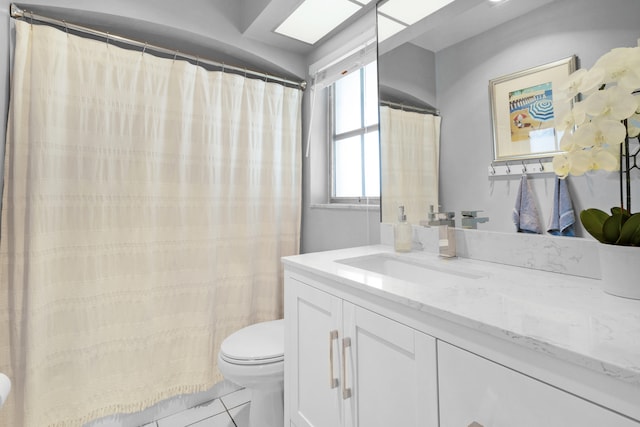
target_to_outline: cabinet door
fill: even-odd
[[[537,380],[448,344],[438,341],[438,356],[440,415],[441,427],[511,427],[515,426],[522,427],[609,427],[640,427],[637,423],[617,414]]]
[[[347,346],[343,349],[346,356],[344,371],[347,388],[351,388],[351,397],[345,400],[345,425],[363,427],[387,427],[391,426],[416,427],[438,426],[436,350],[435,339],[402,324],[357,306],[343,302],[344,332],[345,338],[350,340],[351,347]]]
[[[331,295],[287,277],[286,282],[286,298],[285,311],[286,333],[288,342],[285,357],[286,384],[285,389],[290,422],[299,427],[337,427],[342,425],[339,375],[338,339],[341,335],[341,300]]]

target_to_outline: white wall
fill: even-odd
[[[459,219],[459,210],[483,210],[483,216],[489,216],[491,220],[478,228],[501,231],[516,231],[511,217],[517,193],[520,174],[507,178],[489,179],[487,168],[492,159],[492,136],[488,89],[488,80],[547,63],[576,54],[581,67],[591,67],[596,59],[613,47],[636,46],[640,33],[640,2],[635,0],[558,0],[523,17],[436,53],[437,85],[437,105],[442,115],[442,138],[440,195],[443,210],[454,211]],[[569,185],[576,211],[593,206],[605,210],[619,203],[617,174],[599,173],[593,176],[570,177]],[[530,175],[530,181],[538,201],[543,227],[547,227],[554,187],[554,175]],[[636,172],[632,186],[636,212],[640,203],[640,174]]]
[[[410,43],[405,43],[379,57],[378,69],[381,95],[381,99],[396,102],[395,96],[399,96],[407,105],[422,106],[426,103],[431,106],[436,106],[436,82],[435,53]]]

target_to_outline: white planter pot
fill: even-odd
[[[622,297],[636,299],[640,299],[640,282],[637,278],[637,266],[640,261],[640,247],[623,246],[606,244],[598,245],[601,268],[602,278],[602,283],[604,291],[610,294]]]

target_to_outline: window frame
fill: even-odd
[[[360,106],[361,110],[360,119],[360,127],[340,134],[336,134],[336,84],[337,80],[328,87],[329,92],[328,97],[328,115],[329,157],[328,172],[329,204],[336,204],[371,205],[380,206],[380,194],[376,197],[368,197],[363,195],[356,197],[339,197],[335,195],[336,183],[336,175],[335,171],[336,161],[336,157],[335,142],[356,136],[360,136],[360,152],[362,165],[361,172],[362,177],[361,192],[366,193],[365,166],[365,139],[367,135],[373,132],[378,132],[378,158],[380,158],[379,129],[379,109],[376,123],[368,126],[365,125],[366,114],[365,113],[365,68],[369,63],[354,71],[360,73]],[[382,179],[379,175],[378,180]]]

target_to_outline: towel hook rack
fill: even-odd
[[[529,162],[520,159],[518,160],[521,164],[523,174],[548,174],[553,173],[553,165],[551,161],[536,159]],[[508,161],[492,160],[488,166],[487,171],[490,178],[505,176],[517,176],[516,170],[512,170],[512,166],[516,161],[512,160]],[[537,160],[537,165],[535,162]]]

